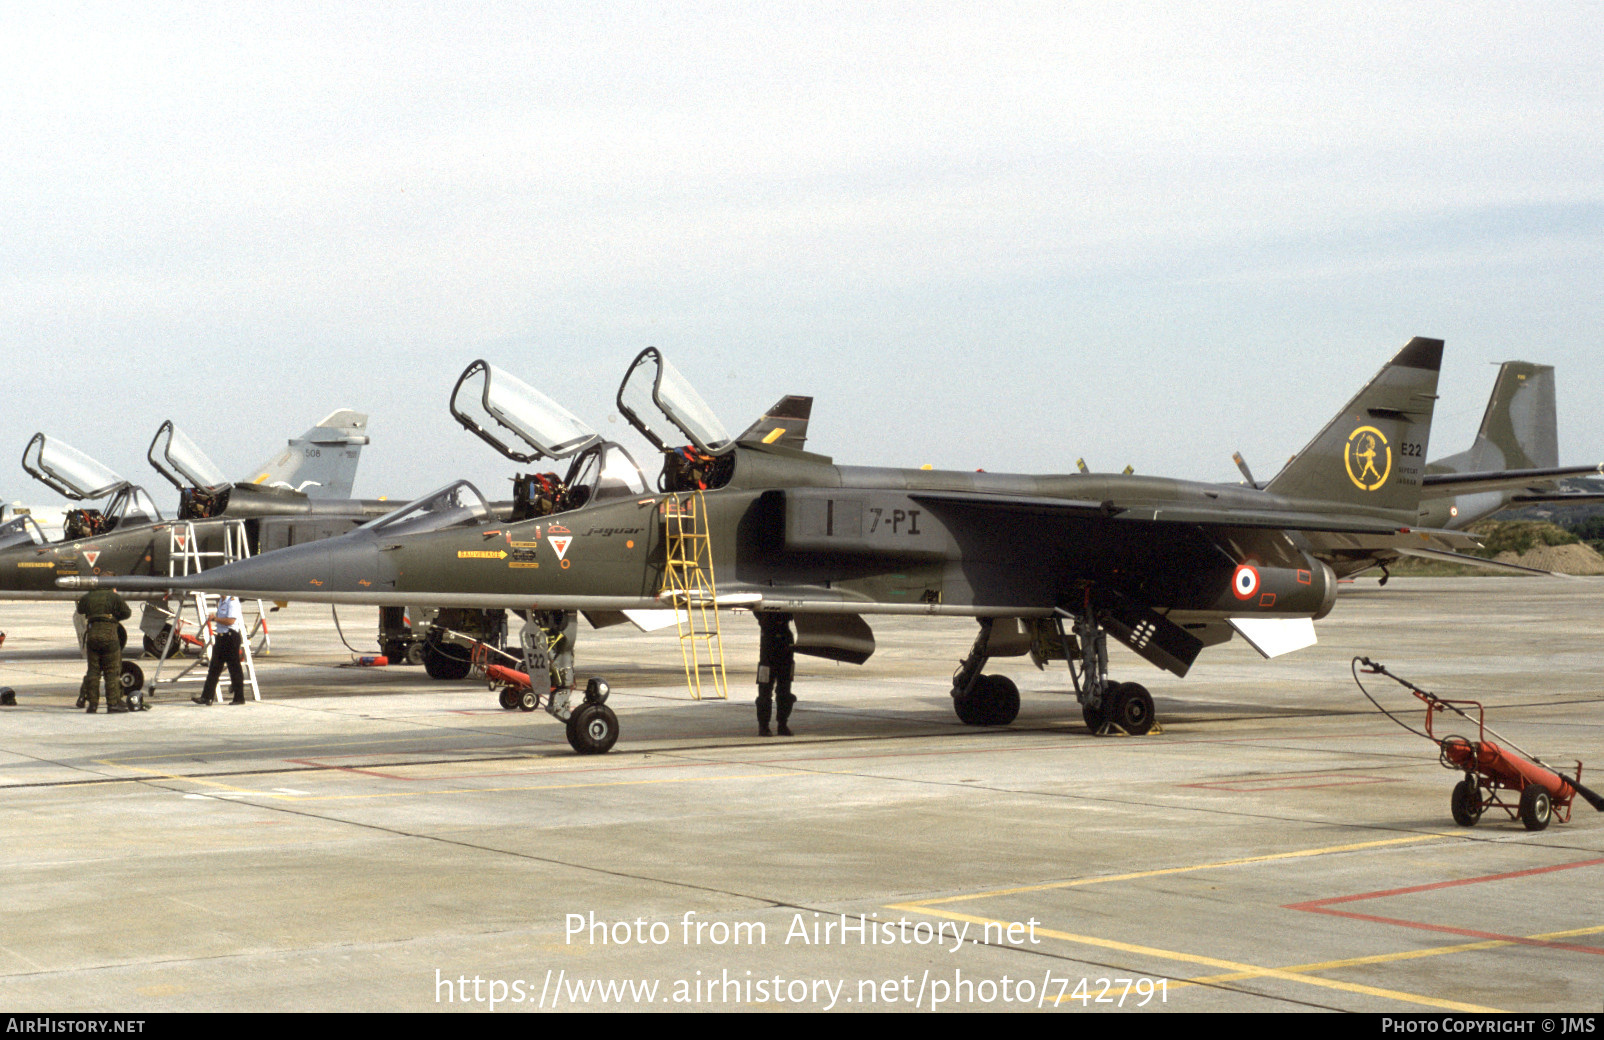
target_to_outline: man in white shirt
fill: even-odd
[[[224,595],[219,599],[216,609],[206,620],[214,626],[214,638],[208,674],[202,693],[192,698],[195,703],[205,705],[216,704],[216,690],[222,669],[226,665],[229,671],[232,693],[231,705],[244,705],[243,676],[240,660],[242,644],[242,611],[238,597]]]

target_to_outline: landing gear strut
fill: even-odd
[[[1054,619],[1086,725],[1093,734],[1105,735],[1115,728],[1134,736],[1146,735],[1152,729],[1155,719],[1154,701],[1148,689],[1136,683],[1112,683],[1108,677],[1107,636],[1088,598],[1086,608],[1081,614],[1071,614],[1061,609]],[[1067,616],[1072,622],[1072,636],[1064,631],[1063,620]]]
[[[1017,685],[1006,676],[998,674],[984,675],[980,673],[989,657],[987,652],[993,623],[993,618],[979,618],[980,632],[968,656],[961,662],[953,680],[952,695],[956,714],[965,725],[992,726],[1009,725],[1017,716],[1021,704]]]
[[[543,707],[552,717],[564,722],[569,743],[578,754],[604,754],[612,748],[620,733],[616,714],[605,705],[609,692],[608,684],[600,678],[590,678],[576,704],[573,677],[573,649],[577,634],[577,614],[570,612],[531,612],[520,634],[525,671],[517,671],[505,665],[489,663],[492,652],[514,661],[513,657],[481,643],[474,648],[474,665],[482,670],[494,690],[499,687],[498,702],[504,709],[530,711]]]

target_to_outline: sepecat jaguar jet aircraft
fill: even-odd
[[[165,521],[149,493],[86,455],[39,432],[27,443],[21,463],[41,483],[81,505],[66,510],[62,538],[52,540],[29,514],[0,523],[0,600],[70,600],[80,594],[57,588],[57,577],[79,575],[156,575],[192,573],[228,559],[347,532],[366,519],[391,508],[390,503],[314,498],[291,487],[342,486],[349,489],[366,436],[367,415],[340,409],[294,440],[274,459],[252,470],[255,482],[230,483],[196,445],[169,421],[161,425],[148,450],[148,461],[181,492],[178,517]],[[144,651],[157,655],[172,640],[172,603],[163,608],[148,605],[141,623]],[[136,686],[144,680],[141,669],[125,660],[124,685]],[[147,599],[165,598],[148,590],[129,595]]]
[[[604,619],[620,612],[706,604],[788,614],[797,619],[798,647],[861,663],[874,649],[865,614],[956,615],[977,618],[979,635],[953,680],[954,709],[968,724],[1007,724],[1018,713],[1018,690],[1005,676],[981,674],[990,657],[1029,653],[1039,661],[1064,660],[1087,725],[1145,732],[1153,723],[1153,700],[1141,685],[1109,678],[1106,638],[1112,636],[1152,664],[1184,676],[1202,649],[1240,635],[1267,657],[1314,643],[1313,624],[1335,605],[1338,579],[1310,540],[1355,537],[1373,546],[1465,545],[1466,535],[1414,530],[1443,341],[1412,339],[1264,489],[1137,475],[1019,475],[846,466],[786,443],[784,411],[732,438],[687,381],[652,347],[636,356],[617,394],[618,410],[663,457],[654,488],[628,453],[531,388],[477,361],[462,377],[484,375],[483,410],[536,458],[568,462],[567,476],[552,474],[518,519],[500,520],[473,486],[459,481],[342,537],[245,560],[177,583],[156,578],[63,579],[64,587],[201,588],[276,599],[525,611],[524,656],[532,673],[552,665],[548,649],[574,638],[573,611]],[[595,680],[581,696],[569,670],[553,667],[552,689],[537,694],[580,752],[606,751],[617,737],[617,722]]]

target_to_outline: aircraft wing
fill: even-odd
[[[1308,531],[1344,532],[1358,534],[1395,534],[1406,530],[1394,522],[1361,515],[1283,510],[1245,510],[1224,505],[1215,507],[1186,502],[1170,504],[1138,503],[1121,504],[1112,500],[1097,502],[973,492],[911,491],[907,498],[935,506],[947,505],[992,511],[1000,515],[1028,513],[1087,518],[1101,517],[1117,522],[1139,521],[1221,527]]]
[[[1426,473],[1423,478],[1424,487],[1437,497],[1488,491],[1539,487],[1560,478],[1596,475],[1604,475],[1604,464],[1597,465],[1458,473]],[[1548,499],[1529,499],[1533,501],[1543,501]]]

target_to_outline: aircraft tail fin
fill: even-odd
[[[352,497],[352,488],[362,449],[370,441],[366,434],[368,415],[347,409],[339,409],[299,436],[289,441],[287,448],[253,469],[243,483],[285,487],[302,492],[312,498],[341,499]]]
[[[1442,340],[1415,337],[1380,371],[1265,488],[1269,493],[1383,514],[1409,525],[1416,519],[1443,347]]]
[[[1554,368],[1550,366],[1517,361],[1502,363],[1477,436],[1470,450],[1434,462],[1433,468],[1451,472],[1483,472],[1553,468],[1558,466]]]
[[[788,395],[771,406],[764,415],[735,439],[740,444],[777,444],[784,447],[802,450],[805,445],[812,402],[812,397]]]

